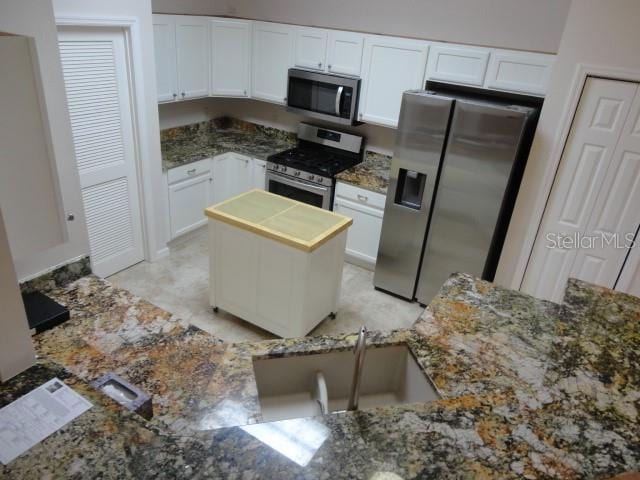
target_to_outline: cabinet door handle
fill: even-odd
[[[244,94],[246,97],[247,93],[247,90],[244,90]]]
[[[368,201],[368,197],[364,195],[358,194],[357,193],[357,197],[359,201],[366,202]]]
[[[196,168],[192,168],[194,169],[187,170],[187,174],[190,175],[194,175],[196,172]]]

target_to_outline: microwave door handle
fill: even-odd
[[[343,86],[339,86],[337,90],[335,102],[335,114],[339,116],[340,116],[340,105],[343,92],[344,88]]]

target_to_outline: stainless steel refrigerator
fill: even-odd
[[[537,120],[538,109],[528,101],[518,104],[509,99],[488,98],[484,95],[462,92],[421,90],[405,92],[403,96],[374,279],[374,287],[427,305],[452,272],[466,272],[489,280],[493,279]]]

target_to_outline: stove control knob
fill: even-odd
[[[316,180],[317,182],[322,184],[324,180],[322,177],[320,177],[316,178]]]
[[[310,175],[308,176],[308,180],[314,181],[313,180],[315,179],[314,175]]]
[[[287,167],[285,166],[281,166],[280,171],[284,173],[286,173],[287,169]]]
[[[279,166],[277,165],[273,165],[273,169],[274,171],[278,171],[279,170]]]
[[[296,177],[300,176],[301,172],[298,170],[294,172],[294,176],[296,176]]]

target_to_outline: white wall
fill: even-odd
[[[177,13],[207,15],[225,15],[262,20],[420,38],[452,42],[556,53],[571,0],[332,0],[153,0],[153,11],[157,13]]]
[[[0,383],[5,381],[31,366],[35,363],[35,353],[29,331],[25,312],[20,293],[2,215],[0,210],[0,305],[2,305],[2,313],[0,317]]]
[[[11,134],[1,136],[0,154],[2,163],[12,162],[8,169],[0,171],[11,176],[13,194],[10,201],[2,197],[9,235],[15,248],[13,258],[18,277],[22,281],[49,269],[88,254],[88,241],[72,139],[52,8],[49,1],[37,0],[4,0],[0,5],[0,32],[25,36],[31,38],[34,79],[31,85],[25,84],[25,88],[32,87],[37,91],[38,100],[22,98],[21,106],[15,104],[18,98],[0,108],[0,128]],[[67,222],[60,217],[62,212],[75,214],[75,221]],[[2,83],[12,81],[11,75],[5,76],[3,63]],[[38,226],[40,215],[49,215],[49,220]],[[31,238],[35,228],[36,234],[44,236],[42,241]],[[54,217],[59,223],[57,229],[49,224]],[[32,201],[25,201],[24,196],[34,194]],[[51,196],[58,196],[58,202],[51,202]],[[18,124],[23,125],[26,130],[19,131]],[[39,158],[25,158],[32,154]],[[40,188],[48,189],[48,192],[36,190]],[[23,223],[25,218],[33,224]],[[20,112],[20,107],[28,111]]]
[[[81,23],[94,19],[135,20],[133,31],[133,48],[132,52],[134,101],[140,145],[141,172],[139,176],[142,180],[142,199],[144,203],[147,251],[147,259],[153,260],[168,252],[164,238],[165,224],[168,220],[168,209],[166,191],[162,178],[161,155],[160,151],[158,113],[156,91],[153,34],[150,0],[112,0],[108,1],[98,0],[52,0],[56,19],[74,17]]]
[[[3,110],[11,113],[0,117],[0,144],[2,148],[0,167],[0,205],[4,205],[7,233],[13,256],[18,259],[27,257],[30,253],[45,250],[65,242],[64,238],[62,202],[58,194],[59,188],[55,173],[55,166],[49,156],[48,145],[37,91],[30,40],[20,36],[0,36],[0,63],[3,67],[3,73],[0,79],[0,104]]]
[[[283,106],[257,100],[245,99],[208,98],[197,100],[160,105],[160,128],[163,129],[195,123],[222,116],[228,116],[282,130],[296,132],[299,123],[303,121],[365,136],[367,148],[382,153],[391,154],[394,146],[396,130],[367,124],[354,127],[339,126],[287,112]]]
[[[496,279],[504,285],[519,288],[537,229],[542,217],[545,203],[551,188],[575,108],[572,104],[578,97],[581,85],[577,81],[578,72],[583,65],[592,68],[610,68],[618,70],[614,77],[625,79],[635,77],[640,78],[640,30],[637,25],[640,14],[640,3],[636,0],[618,0],[604,2],[600,0],[574,0],[569,11],[566,27],[554,65],[552,76],[508,234]]]

